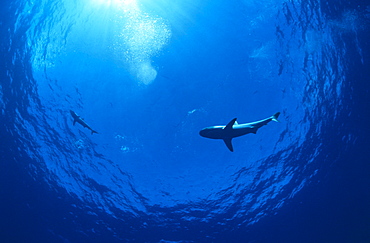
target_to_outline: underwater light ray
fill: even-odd
[[[157,71],[152,65],[152,57],[160,52],[163,47],[168,41],[171,35],[171,31],[163,19],[157,16],[152,16],[141,10],[141,5],[138,4],[136,0],[111,0],[107,1],[99,0],[94,0],[93,3],[98,6],[103,6],[110,9],[115,13],[114,15],[115,23],[118,29],[116,35],[116,43],[114,47],[114,51],[118,58],[128,65],[128,69],[134,79],[145,85],[149,84],[157,77]]]
[[[126,5],[132,4],[136,4],[136,0],[91,0],[92,3],[96,5],[101,5],[109,7],[120,7],[121,5],[128,4]]]

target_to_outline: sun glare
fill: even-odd
[[[137,5],[136,0],[92,0],[92,4],[93,3],[97,5],[109,7],[113,7],[118,8],[129,5],[131,6],[133,5]]]
[[[139,83],[147,85],[151,83],[157,76],[157,71],[152,64],[152,58],[159,53],[168,41],[171,35],[171,31],[165,21],[160,17],[149,14],[142,10],[142,5],[135,0],[91,0],[94,6],[99,10],[100,18],[104,15],[115,30],[114,34],[116,39],[114,46],[114,53],[124,62],[128,65],[128,69],[134,79],[140,82]]]

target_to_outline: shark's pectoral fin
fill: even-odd
[[[73,123],[73,125],[75,125],[77,121],[76,118]]]
[[[223,129],[224,129],[226,133],[232,133],[233,127],[233,126],[235,123],[237,119],[238,118],[235,118],[231,120]],[[232,137],[228,137],[228,136],[223,139],[223,140],[230,151],[233,152],[232,139]]]
[[[224,138],[223,140],[230,151],[233,152],[232,139],[233,138]]]

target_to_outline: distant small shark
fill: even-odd
[[[276,119],[278,119],[280,112],[277,112],[272,116],[263,120],[258,121],[249,123],[241,124],[236,123],[237,118],[232,119],[226,126],[215,126],[207,127],[203,129],[199,132],[200,136],[207,138],[216,139],[223,139],[223,140],[230,151],[233,152],[232,139],[236,137],[242,136],[251,133],[256,134],[257,130],[261,127],[268,124],[271,121],[280,122]]]
[[[76,122],[80,124],[84,127],[89,128],[87,129],[91,130],[91,134],[97,133],[98,135],[98,132],[92,129],[81,117],[77,115],[74,111],[70,110],[70,113],[72,116],[74,120],[73,123],[74,126],[76,123]]]

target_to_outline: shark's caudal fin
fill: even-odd
[[[281,122],[278,120],[278,118],[280,114],[280,112],[275,113],[272,117],[271,117],[273,121],[277,122]]]

